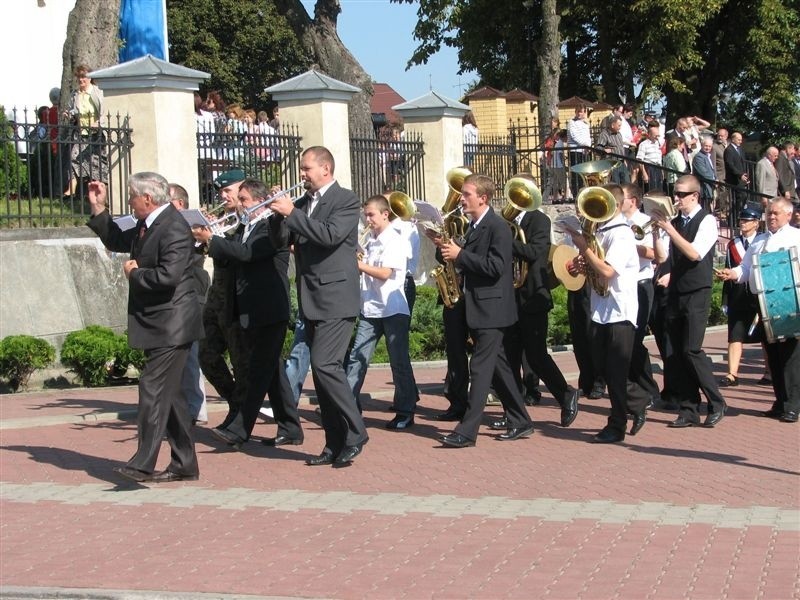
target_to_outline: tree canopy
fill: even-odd
[[[749,131],[761,131],[771,138],[800,137],[800,50],[796,33],[800,28],[800,12],[796,0],[624,0],[613,5],[597,0],[557,0],[562,56],[558,95],[562,98],[577,95],[613,103],[624,100],[641,106],[649,99],[666,98],[669,120],[687,114],[699,114],[714,122],[722,122]],[[492,0],[391,0],[395,2],[418,2],[419,21],[414,34],[418,45],[408,65],[422,64],[443,45],[457,48],[461,71],[476,70],[482,84],[504,89],[518,87],[542,96],[537,58],[543,47],[543,0],[498,3]]]

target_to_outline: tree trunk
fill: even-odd
[[[362,90],[351,100],[349,110],[349,132],[372,132],[372,124],[370,102],[373,92],[371,78],[342,43],[336,30],[338,15],[341,11],[339,0],[316,0],[314,19],[309,17],[300,0],[275,0],[276,7],[285,16],[304,46],[309,50],[318,69],[333,78],[358,87]]]
[[[77,0],[68,18],[67,33],[62,53],[61,106],[62,110],[69,104],[70,91],[76,87],[73,71],[76,66],[86,64],[92,71],[118,64],[119,39],[120,0]]]
[[[557,10],[557,0],[542,0],[542,46],[539,56],[540,78],[540,95],[538,109],[539,120],[540,140],[542,144],[549,133],[550,119],[558,116],[559,88],[561,57],[561,44],[559,30],[560,16]]]

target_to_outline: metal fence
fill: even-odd
[[[101,118],[99,127],[86,130],[70,123],[59,122],[44,108],[39,120],[35,111],[13,109],[0,130],[0,227],[47,227],[72,226],[84,222],[90,211],[86,199],[88,181],[99,180],[107,184],[109,209],[114,215],[124,211],[125,198],[119,198],[117,190],[125,190],[131,169],[130,152],[133,145],[128,116],[110,115]]]
[[[424,168],[424,144],[421,134],[408,133],[401,139],[384,140],[377,138],[370,131],[350,138],[351,172],[351,179],[354,192],[363,200],[387,190],[401,191],[416,199],[424,199],[425,193]]]
[[[299,161],[302,150],[296,125],[282,124],[279,132],[273,133],[239,130],[224,121],[220,121],[214,131],[197,131],[198,157],[198,172],[201,204],[210,205],[217,203],[216,192],[213,185],[214,179],[223,172],[234,169],[242,169],[247,176],[262,180],[269,187],[277,185],[285,189],[300,181]]]

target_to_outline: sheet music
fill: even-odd
[[[198,209],[186,209],[179,212],[191,227],[201,227],[208,226],[209,223],[202,212]]]
[[[442,225],[443,223],[442,215],[439,209],[430,203],[425,201],[418,200],[413,202],[417,210],[415,217],[417,221],[430,222],[434,223],[437,225]]]
[[[558,232],[563,233],[567,233],[571,231],[575,233],[580,233],[582,230],[581,224],[576,215],[561,215],[553,223],[553,229]]]
[[[119,217],[113,219],[114,223],[119,227],[121,231],[126,231],[135,227],[137,223],[137,219],[132,216],[130,214]]]

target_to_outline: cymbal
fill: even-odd
[[[566,266],[578,255],[577,249],[566,244],[562,244],[555,247],[552,253],[552,262],[555,275],[567,290],[576,291],[581,289],[585,282],[585,274],[579,274],[575,277],[569,273]]]

